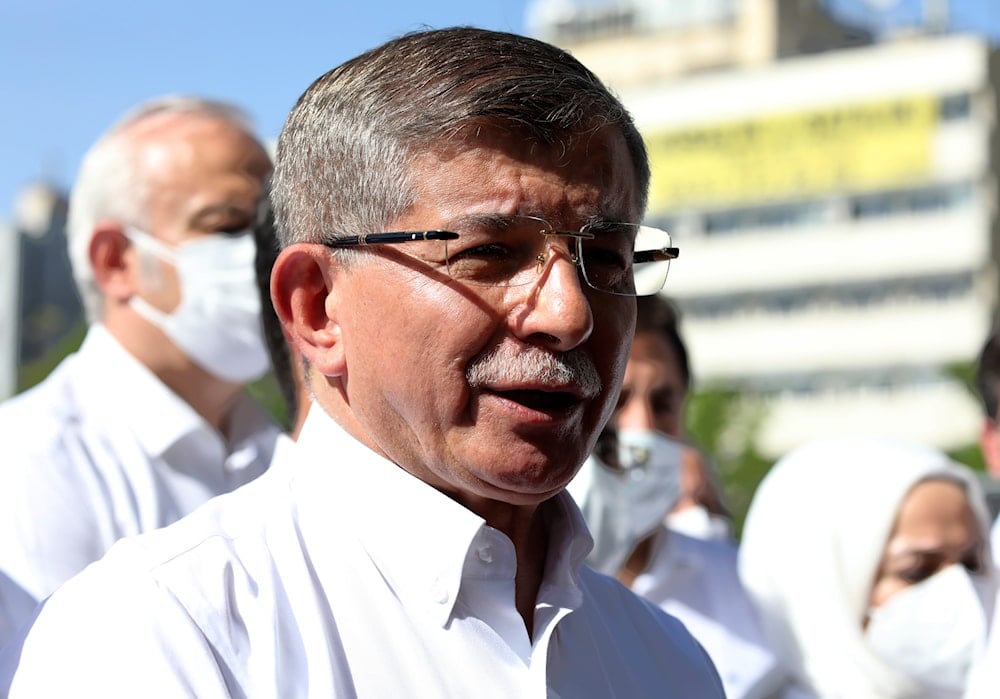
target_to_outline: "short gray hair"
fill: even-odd
[[[251,123],[245,112],[231,104],[199,97],[172,95],[150,100],[129,111],[95,142],[84,157],[70,197],[67,227],[68,254],[79,294],[89,322],[100,320],[102,313],[102,296],[96,285],[89,257],[89,249],[96,224],[102,220],[114,220],[126,225],[146,227],[150,190],[137,158],[136,142],[127,137],[134,126],[149,119],[168,115],[187,114],[226,121],[253,136]]]
[[[625,138],[637,180],[636,204],[644,212],[650,171],[645,146],[628,112],[595,75],[565,51],[528,37],[465,27],[409,33],[359,56],[319,77],[300,98],[286,121],[278,142],[272,193],[278,232],[282,247],[295,242],[319,242],[325,238],[377,231],[414,203],[410,167],[414,157],[459,136],[470,123],[499,126],[550,148],[568,147],[574,136],[605,125],[617,126]]]

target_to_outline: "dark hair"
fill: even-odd
[[[679,314],[674,304],[669,299],[662,295],[637,297],[636,333],[641,332],[660,333],[674,349],[684,385],[685,390],[690,390],[692,379],[688,354],[685,344],[680,335],[678,326]]]
[[[256,245],[255,262],[255,273],[261,308],[261,317],[265,342],[272,366],[273,372],[286,407],[288,424],[295,425],[297,421],[298,390],[292,366],[292,356],[271,299],[270,288],[271,272],[278,254],[279,248],[274,226],[274,215],[266,186],[258,204],[253,230]]]
[[[979,355],[977,366],[976,381],[985,414],[991,419],[996,420],[998,412],[998,395],[1000,395],[1000,342],[996,334],[992,334],[986,342]]]
[[[362,54],[323,75],[308,88],[291,111],[278,141],[273,196],[280,242],[318,242],[325,237],[377,230],[413,203],[410,163],[419,153],[471,142],[478,126],[501,128],[545,149],[567,149],[588,133],[607,125],[620,129],[630,154],[636,182],[635,202],[640,215],[645,209],[650,169],[644,143],[626,109],[596,76],[568,53],[547,43],[523,36],[467,27],[409,33]]]

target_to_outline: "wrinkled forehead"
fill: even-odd
[[[533,176],[542,175],[534,181],[547,181],[585,198],[586,202],[571,202],[582,209],[576,213],[598,220],[640,222],[644,193],[640,192],[631,155],[621,130],[612,125],[563,134],[557,141],[541,140],[527,130],[490,123],[466,123],[446,140],[414,151],[411,160],[410,174],[415,195],[431,192],[440,195],[448,179],[442,171],[446,168],[466,168],[477,162],[479,171],[497,176],[492,182],[497,191],[489,193],[501,199],[511,193],[503,191],[503,187],[516,187],[515,182],[531,182]],[[528,213],[545,217],[557,217],[558,212],[539,210],[509,210],[502,207],[496,210],[512,213]],[[523,192],[525,198],[530,198],[530,192]]]

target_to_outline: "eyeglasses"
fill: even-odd
[[[679,249],[672,246],[669,234],[663,230],[638,224],[600,221],[586,224],[579,231],[559,231],[540,217],[514,215],[476,215],[448,225],[449,230],[377,233],[325,240],[323,244],[332,248],[343,248],[390,244],[414,243],[416,257],[431,266],[441,269],[458,282],[474,286],[493,287],[509,287],[530,284],[539,277],[558,248],[558,238],[569,238],[562,255],[578,268],[586,284],[596,290],[620,296],[642,296],[655,294],[663,288],[672,260],[678,257]]]

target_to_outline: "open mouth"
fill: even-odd
[[[579,398],[570,392],[531,390],[504,390],[502,391],[489,391],[497,395],[535,411],[550,413],[564,412],[576,406],[579,402]]]

